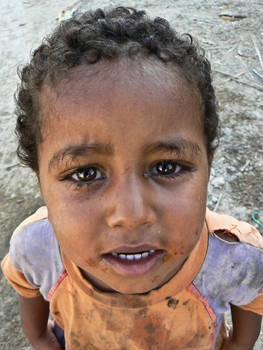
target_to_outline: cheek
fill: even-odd
[[[203,227],[206,208],[206,186],[202,189],[195,186],[189,188],[187,186],[165,197],[165,205],[161,203],[163,209],[162,214],[162,224],[163,228],[162,241],[164,245],[170,247],[173,255],[183,255],[190,251],[197,242],[201,233]]]
[[[101,248],[100,239],[98,233],[102,231],[101,226],[102,222],[101,217],[101,205],[98,203],[80,199],[76,200],[76,198],[67,196],[56,196],[53,202],[48,204],[49,212],[49,219],[52,225],[58,241],[64,252],[68,255],[80,256],[83,255],[83,248],[85,251],[85,255],[90,256]],[[92,261],[89,261],[89,265],[92,265]]]
[[[89,196],[86,192],[76,192],[72,189],[64,188],[67,187],[63,184],[62,186],[57,186],[57,188],[51,188],[51,190],[44,193],[44,199],[48,208],[49,212],[49,216],[53,223],[56,223],[57,229],[60,227],[65,228],[67,230],[71,229],[75,229],[76,234],[83,226],[86,230],[96,224],[102,214],[102,204],[99,196],[95,201],[93,197]]]

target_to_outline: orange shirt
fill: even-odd
[[[56,262],[57,269],[51,273],[52,267],[52,259],[48,258],[47,254],[55,254],[57,247],[50,249],[49,244],[54,244],[52,227],[48,225],[46,209],[42,209],[16,231],[16,235],[20,236],[24,231],[24,239],[29,240],[33,237],[40,241],[45,235],[45,242],[49,242],[42,252],[40,244],[35,265],[45,262],[48,274],[29,274],[26,267],[23,273],[23,266],[16,266],[8,254],[2,263],[2,269],[7,279],[20,294],[26,297],[33,297],[40,294],[41,286],[50,278],[49,286],[41,294],[50,301],[50,310],[57,323],[64,329],[67,350],[83,349],[88,350],[95,349],[144,350],[148,349],[155,350],[219,349],[225,336],[222,318],[221,304],[212,298],[206,283],[207,274],[206,261],[209,257],[210,252],[217,243],[221,248],[232,251],[235,258],[235,249],[246,249],[245,253],[256,255],[260,260],[255,260],[255,266],[261,261],[263,269],[263,251],[259,248],[263,247],[263,240],[259,233],[248,224],[241,223],[230,217],[220,215],[207,211],[206,221],[199,241],[190,256],[181,269],[171,280],[159,288],[143,295],[122,295],[118,293],[101,292],[84,279],[78,267],[61,252],[58,257],[61,263]],[[263,314],[263,296],[260,292],[263,286],[263,275],[262,286],[258,285],[250,290],[244,289],[243,296],[239,295],[239,304],[246,301],[242,307],[258,313]],[[245,243],[230,243],[208,234],[220,229],[230,231]],[[234,288],[227,292],[233,298],[239,285]],[[250,300],[246,299],[246,294],[251,295]],[[44,225],[41,230],[39,224]],[[209,238],[213,241],[208,244]],[[33,265],[32,269],[38,269]]]

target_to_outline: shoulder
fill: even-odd
[[[207,222],[209,233],[209,242],[206,257],[202,266],[194,282],[197,286],[207,298],[212,299],[212,301],[221,303],[222,308],[227,307],[228,302],[237,305],[245,305],[255,298],[263,287],[263,249],[261,249],[262,237],[258,231],[250,225],[239,221],[231,217],[210,212],[209,217],[210,222]],[[223,237],[229,233],[238,239],[235,241],[229,241]],[[216,232],[221,232],[217,236]],[[211,222],[212,218],[216,220]]]
[[[47,215],[39,215],[39,209],[37,212],[22,222],[14,232],[11,238],[10,245],[10,253],[11,259],[15,267],[19,268],[22,262],[32,265],[36,262],[40,265],[47,262],[46,258],[51,257],[53,251],[58,249],[57,241],[53,232],[52,227],[48,220]],[[47,211],[40,208],[41,214],[47,214]]]
[[[15,231],[12,236],[10,243],[10,257],[13,265],[24,274],[29,283],[40,288],[40,290],[44,288],[44,294],[46,294],[48,288],[51,287],[64,268],[63,266],[57,241],[51,225],[47,216],[47,211],[45,207],[43,207],[34,214],[25,220]]]
[[[240,221],[231,216],[224,214],[219,214],[214,212],[207,209],[206,214],[206,222],[209,233],[213,233],[217,231],[222,231],[226,233],[230,232],[241,242],[247,243],[255,247],[263,249],[263,238],[262,236],[255,227],[248,223],[243,221]]]

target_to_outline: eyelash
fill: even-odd
[[[193,167],[181,163],[173,160],[162,160],[154,163],[150,170],[144,174],[145,179],[153,176],[155,179],[156,177],[160,178],[172,179],[176,178],[180,176],[184,173],[194,171]],[[97,166],[88,166],[75,169],[71,172],[60,178],[60,181],[68,181],[75,185],[78,188],[85,186],[89,186],[99,181],[106,179],[106,176],[99,170]],[[92,173],[94,177],[88,180],[86,179],[81,179],[79,175],[83,174],[88,171]],[[166,174],[158,173],[157,166],[159,167],[164,165],[168,167],[168,164],[170,169],[168,169]],[[99,179],[97,177],[99,172],[101,174]],[[179,171],[178,169],[179,166]]]

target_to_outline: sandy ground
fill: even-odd
[[[168,0],[142,1],[117,1],[85,0],[77,2],[69,0],[0,0],[1,21],[0,26],[0,163],[0,232],[1,237],[0,258],[8,251],[9,241],[12,231],[18,223],[40,205],[41,201],[35,177],[30,171],[19,164],[15,154],[16,144],[13,131],[15,122],[13,114],[14,106],[12,97],[17,83],[16,70],[19,65],[25,63],[31,50],[39,44],[42,36],[56,24],[55,18],[68,6],[80,8],[95,8],[123,4],[147,10],[149,14],[168,18],[179,32],[189,32],[199,39],[211,61],[214,74],[214,83],[219,102],[221,122],[221,142],[214,161],[209,188],[208,203],[211,209],[221,212],[227,212],[241,219],[251,222],[251,214],[254,210],[263,208],[263,200],[262,189],[263,177],[262,173],[263,165],[262,147],[263,143],[263,83],[251,73],[252,68],[262,74],[254,42],[263,55],[263,0],[197,1]],[[16,295],[0,274],[0,350],[30,350],[30,346],[22,334],[19,323]],[[254,349],[262,349],[262,335]],[[239,18],[220,17],[221,14],[245,17]]]

